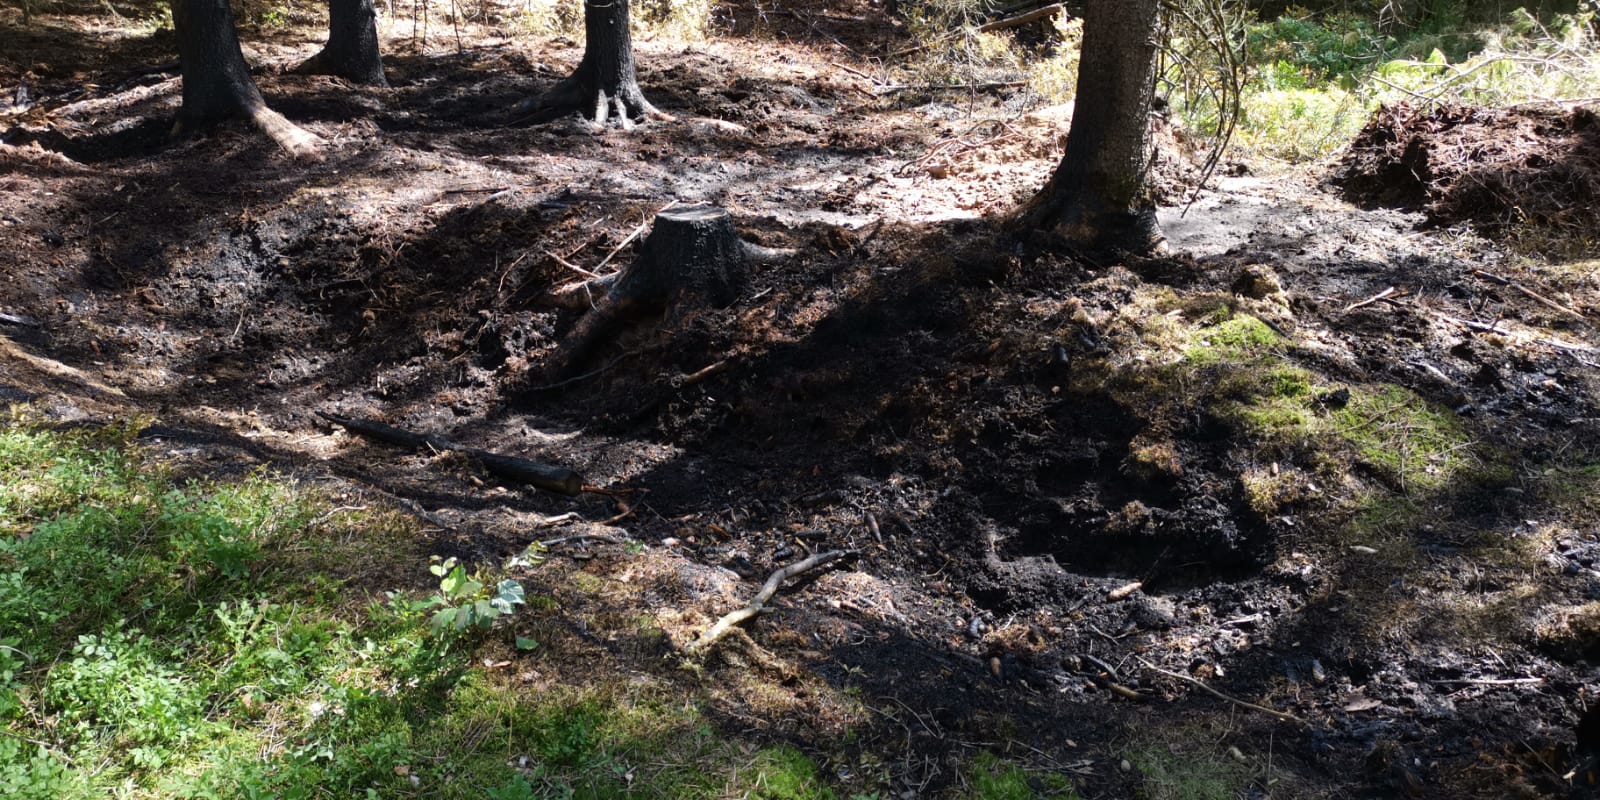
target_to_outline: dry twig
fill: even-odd
[[[1364,300],[1349,305],[1344,309],[1345,313],[1380,302],[1388,302],[1393,304],[1401,298],[1409,296],[1410,291],[1391,286]]]
[[[1218,691],[1202,681],[1192,677],[1157,667],[1141,657],[1139,661],[1148,669],[1159,674],[1176,679],[1189,684],[1215,697],[1245,709],[1260,712],[1281,720],[1294,722],[1303,724],[1303,720],[1291,714],[1236,698]]]
[[[687,651],[693,653],[705,650],[728,634],[730,630],[756,616],[765,610],[767,604],[778,592],[786,581],[839,560],[857,555],[856,551],[844,550],[834,550],[816,554],[777,570],[768,577],[761,589],[747,605],[722,617],[697,640],[688,646]]]

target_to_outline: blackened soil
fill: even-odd
[[[1582,795],[1589,752],[1577,726],[1595,691],[1595,631],[1576,622],[1600,596],[1595,469],[1600,437],[1595,271],[1526,263],[1473,236],[1416,231],[1413,215],[1355,209],[1296,178],[1230,180],[1164,222],[1176,256],[1091,264],[1003,231],[995,221],[1045,177],[1058,152],[1062,108],[1016,114],[1016,99],[882,98],[828,40],[719,39],[685,48],[641,47],[642,83],[680,121],[599,136],[570,121],[532,129],[509,125],[504,110],[562,76],[578,55],[570,43],[526,44],[479,33],[464,50],[416,48],[390,58],[392,90],[262,72],[268,100],[333,143],[322,164],[291,164],[242,128],[177,143],[155,135],[176,99],[173,81],[136,76],[86,97],[66,78],[44,83],[41,110],[0,118],[1,311],[0,394],[64,418],[152,415],[151,448],[198,472],[228,474],[260,463],[393,502],[419,517],[435,551],[492,564],[543,537],[600,529],[638,543],[564,551],[533,578],[562,600],[573,650],[552,646],[539,667],[577,681],[599,669],[672,675],[683,645],[779,566],[824,547],[859,551],[847,567],[806,581],[705,668],[697,695],[727,732],[795,743],[824,762],[844,790],[959,795],[964,760],[985,749],[1068,779],[1084,797],[1168,796],[1151,754],[1236,763],[1235,793],[1255,797],[1485,797]],[[681,201],[725,206],[745,239],[781,254],[752,264],[743,295],[727,309],[682,302],[633,319],[567,379],[546,370],[585,311],[548,302],[551,291],[630,262],[655,211]],[[498,481],[465,459],[360,441],[315,415],[363,416],[579,470],[598,492],[570,500]],[[678,622],[657,645],[616,644],[603,622],[645,612]],[[977,112],[1013,127],[987,151],[952,147]],[[865,6],[804,29],[878,20],[841,37],[882,37],[881,16]],[[633,587],[611,598],[569,595],[578,572]],[[293,64],[313,44],[283,40],[260,45],[270,65]],[[1339,415],[1354,396],[1402,398],[1363,419]],[[1265,397],[1285,397],[1301,421],[1270,426]],[[1257,331],[1252,350],[1220,350],[1226,330]],[[848,718],[827,697],[856,696],[871,710]],[[1568,315],[1480,272],[1511,281],[1575,311]],[[711,692],[750,678],[762,691]]]

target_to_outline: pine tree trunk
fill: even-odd
[[[224,119],[239,117],[247,119],[293,156],[315,158],[322,140],[268,108],[245,63],[235,31],[232,13],[227,0],[180,0],[173,11],[182,68],[182,102],[174,130],[174,134],[205,129]]]
[[[585,53],[573,73],[544,95],[520,104],[515,111],[529,122],[545,122],[577,111],[599,127],[611,122],[625,129],[631,128],[637,119],[671,120],[671,116],[657,109],[645,99],[637,81],[632,49],[628,0],[585,0]]]
[[[324,74],[338,76],[359,84],[375,86],[388,86],[383,70],[376,27],[376,13],[373,0],[329,0],[329,35],[324,48],[294,70],[302,74]]]
[[[1046,186],[1018,215],[1022,226],[1051,230],[1073,244],[1087,249],[1150,252],[1163,241],[1155,217],[1155,203],[1147,180],[1152,148],[1150,120],[1158,45],[1161,0],[1087,0],[1076,101],[1063,159]]]

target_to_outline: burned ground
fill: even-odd
[[[1585,107],[1496,109],[1461,107],[1415,108],[1402,105],[1381,110],[1351,145],[1334,180],[1354,203],[1424,211],[1429,224],[1444,227],[1469,223],[1495,238],[1516,237],[1533,250],[1555,248],[1558,256],[1593,252],[1600,219],[1595,216],[1595,187],[1600,185],[1600,128],[1594,110]]]
[[[1235,763],[1249,797],[1558,797],[1590,791],[1577,720],[1593,702],[1600,476],[1600,297],[1594,263],[1533,262],[1471,232],[1416,229],[1421,215],[1354,208],[1315,188],[1316,174],[1230,179],[1162,215],[1175,255],[1096,264],[1057,253],[999,223],[1058,159],[1064,109],[1018,111],[1018,98],[883,92],[836,64],[854,55],[831,38],[775,34],[732,11],[758,32],[682,49],[641,45],[641,80],[652,100],[681,119],[627,134],[509,125],[506,109],[564,75],[577,50],[474,34],[463,51],[426,48],[389,57],[392,90],[276,73],[314,48],[292,35],[254,44],[268,102],[333,143],[323,163],[291,164],[243,129],[173,143],[162,134],[178,90],[149,43],[69,66],[62,41],[28,39],[39,107],[1,120],[3,395],[68,421],[142,415],[150,449],[195,472],[245,471],[259,463],[417,513],[430,551],[493,565],[552,531],[544,520],[573,511],[572,531],[607,531],[638,544],[567,549],[527,579],[559,602],[518,624],[548,646],[534,655],[507,652],[511,685],[593,680],[596,671],[648,675],[694,699],[729,734],[798,745],[844,789],[958,795],[964,761],[985,749],[1070,781],[1084,797],[1158,796],[1186,763]],[[543,369],[581,313],[541,302],[550,289],[633,257],[629,237],[670,201],[727,207],[745,239],[789,255],[753,265],[743,295],[731,307],[674,309],[605,342],[576,380],[551,381]],[[409,453],[348,436],[316,412],[368,417],[578,469],[590,485],[626,492],[561,498],[498,482],[451,454]],[[828,546],[860,551],[850,566],[812,578],[696,670],[682,669],[681,649],[783,563]],[[1555,149],[1581,133],[1577,111],[1527,135]],[[1409,185],[1407,206],[1442,215],[1433,178]],[[1298,718],[1279,719],[1209,695],[1191,681]],[[1398,180],[1377,168],[1369,196]]]

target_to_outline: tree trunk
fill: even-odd
[[[577,111],[599,127],[611,122],[625,129],[631,129],[637,119],[671,120],[671,116],[657,109],[645,99],[637,82],[632,50],[629,14],[629,0],[585,0],[585,51],[580,63],[571,74],[543,96],[521,103],[514,112],[525,116],[526,122],[546,122]]]
[[[1051,230],[1075,246],[1095,251],[1118,250],[1145,253],[1158,248],[1162,240],[1155,214],[1155,203],[1147,180],[1152,148],[1150,118],[1154,89],[1161,0],[1087,0],[1076,101],[1063,159],[1047,184],[1017,215],[1021,226]]]
[[[293,70],[301,74],[325,74],[344,78],[358,84],[377,86],[388,86],[383,70],[375,22],[376,16],[373,0],[329,0],[329,35],[324,48]]]
[[[229,0],[181,0],[175,5],[174,14],[182,72],[182,105],[177,117],[174,134],[203,129],[227,118],[240,117],[248,120],[285,150],[297,157],[315,158],[322,140],[268,108],[246,66],[235,31]]]

